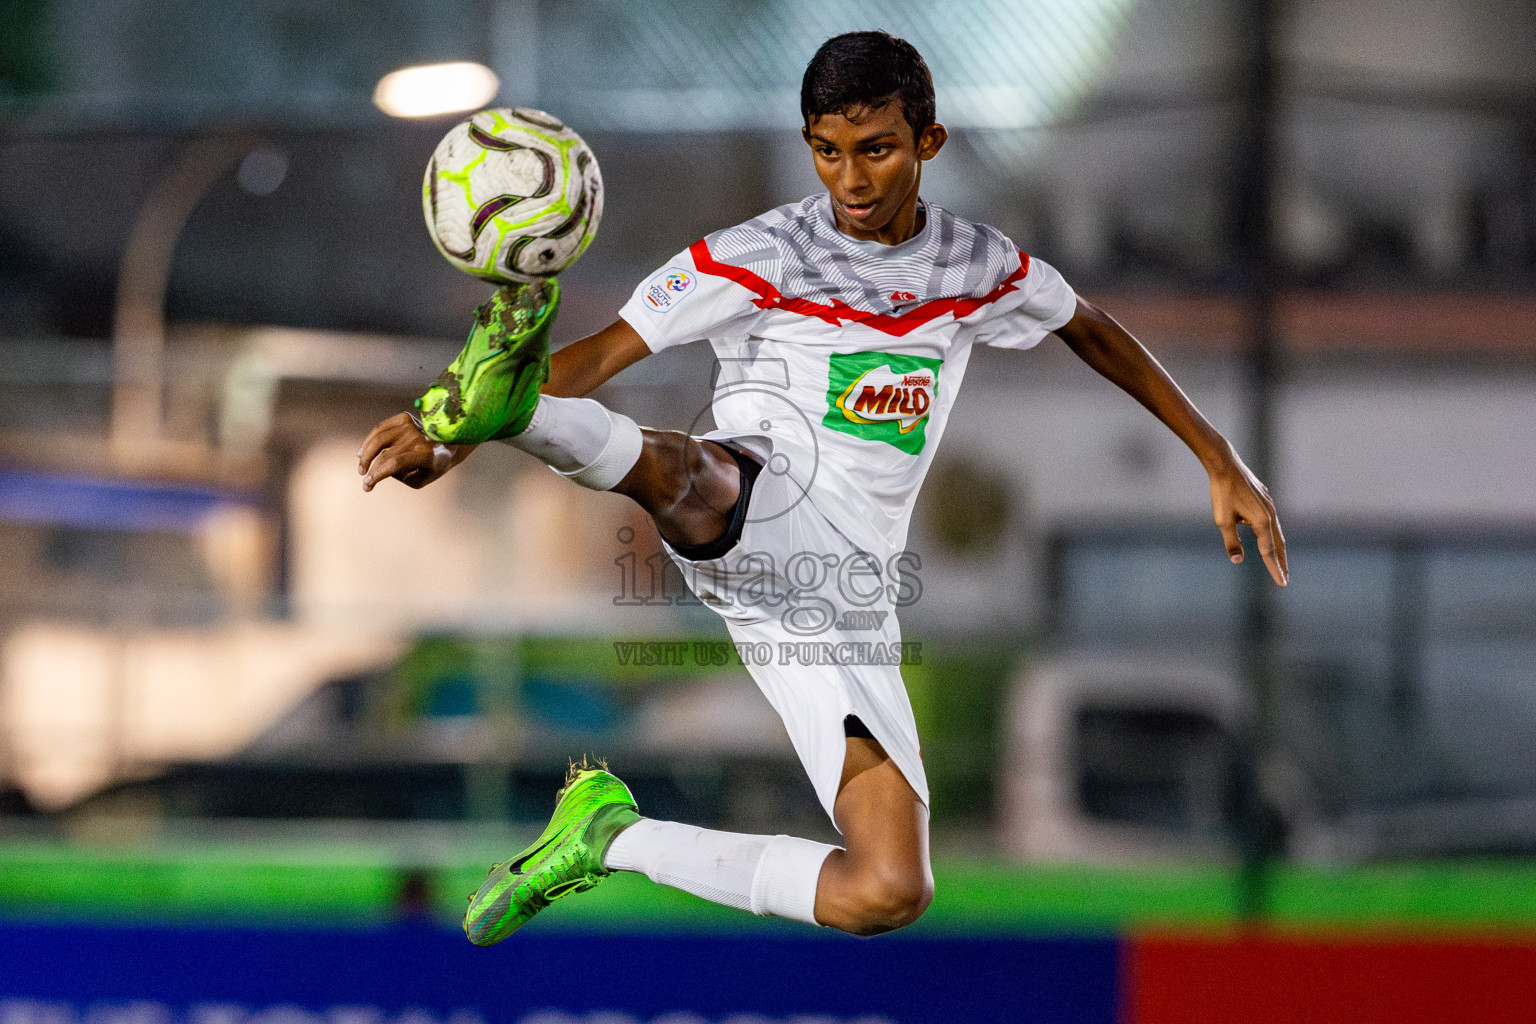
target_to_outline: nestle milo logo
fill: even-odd
[[[912,455],[920,452],[925,442],[925,426],[936,397],[937,381],[941,360],[918,356],[877,352],[833,353],[829,363],[828,409],[822,425],[867,439],[886,442]]]

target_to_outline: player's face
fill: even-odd
[[[898,100],[877,109],[859,113],[852,120],[840,113],[813,118],[802,132],[812,151],[817,174],[828,190],[840,230],[852,237],[889,243],[902,241],[913,233],[921,163],[937,154],[947,137],[942,125],[929,125],[916,139]]]

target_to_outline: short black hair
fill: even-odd
[[[861,31],[836,36],[824,42],[809,62],[802,81],[801,98],[802,119],[808,127],[812,118],[837,113],[847,116],[862,108],[877,109],[894,99],[900,100],[904,116],[916,137],[935,120],[935,95],[931,74],[922,56],[911,43],[882,31]]]

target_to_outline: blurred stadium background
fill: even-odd
[[[761,0],[707,5],[625,0],[0,0],[0,801],[0,1019],[6,1024],[369,1024],[520,1024],[767,1021],[1516,1021],[1536,1013],[1536,58],[1536,10],[1518,0]],[[1293,586],[1278,595],[1223,559],[1198,466],[1149,416],[1050,343],[1026,355],[980,351],[913,523],[920,596],[903,619],[922,656],[907,674],[933,782],[937,902],[910,935],[867,943],[806,936],[625,877],[560,906],[507,946],[481,953],[455,935],[457,913],[486,866],[539,828],[567,757],[603,753],[632,778],[643,810],[731,829],[829,835],[777,721],[740,668],[717,656],[724,631],[663,576],[655,534],[620,499],[567,487],[519,453],[492,445],[432,489],[360,491],[352,454],[369,425],[406,405],[449,359],[486,288],[438,259],[419,220],[420,169],[452,117],[391,118],[370,102],[380,78],[405,66],[472,60],[496,72],[498,103],[548,108],[584,132],[610,189],[598,241],[568,274],[557,342],[607,324],[638,279],[699,236],[818,189],[796,131],[798,75],[821,39],[866,26],[906,35],[932,64],[951,144],[926,171],[926,197],[1005,230],[1138,333],[1271,483],[1290,539]],[[643,423],[685,429],[708,425],[710,353],[698,345],[647,360],[601,393]]]

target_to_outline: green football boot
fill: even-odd
[[[621,829],[641,819],[626,784],[602,768],[591,768],[581,765],[573,764],[564,787],[559,791],[553,818],[540,838],[511,861],[494,865],[479,890],[471,897],[463,925],[466,936],[476,945],[489,946],[506,938],[555,900],[568,894],[590,890],[611,872],[601,863],[606,850]]]
[[[503,287],[475,311],[475,320],[463,350],[416,403],[424,432],[430,439],[450,444],[480,443],[521,433],[533,416],[540,390],[549,373],[549,331],[559,304],[560,289],[553,278],[530,284],[516,284]]]

